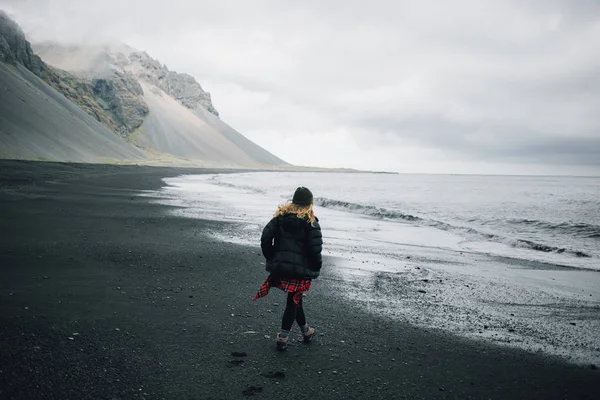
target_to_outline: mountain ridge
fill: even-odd
[[[135,49],[123,43],[110,43],[86,46],[61,44],[54,42],[46,41],[32,44],[34,51],[44,60],[51,65],[82,77],[109,77],[114,74],[128,72],[140,79],[145,80],[160,88],[179,101],[188,108],[195,109],[199,104],[218,117],[220,115],[212,103],[211,97],[191,75],[169,70],[166,65],[151,57],[147,52]]]
[[[95,130],[106,136],[111,130],[115,136],[109,140],[129,149],[131,153],[120,151],[106,153],[106,158],[140,159],[147,158],[177,162],[255,167],[284,166],[288,164],[248,139],[221,120],[210,96],[191,75],[172,71],[146,53],[122,44],[111,46],[70,46],[46,42],[32,47],[19,26],[0,10],[0,62],[17,69],[1,68],[0,83],[11,84],[10,96],[0,91],[10,102],[11,107],[0,105],[0,120],[5,122],[0,128],[0,157],[18,158],[20,153],[30,157],[47,158],[59,161],[68,159],[68,154],[53,146],[53,152],[44,152],[44,146],[24,142],[24,138],[34,142],[44,136],[46,141],[50,138],[48,129],[53,128],[56,142],[70,149],[69,139],[79,143],[80,156],[76,161],[86,161],[84,154],[96,154],[74,139],[77,131],[92,135],[89,130]],[[27,90],[35,92],[41,89],[51,97],[43,100],[52,103],[53,115],[47,114],[47,104],[33,98],[27,107],[18,102],[18,92]],[[27,125],[23,119],[16,121],[17,110],[24,119],[26,114],[35,115],[36,134],[23,133],[23,126]],[[83,124],[87,127],[64,133],[64,126],[75,127]],[[44,128],[44,118],[56,122]],[[86,112],[97,124],[93,123],[78,111]],[[52,87],[54,92],[42,87],[41,81]],[[62,116],[63,126],[59,122],[55,116]]]

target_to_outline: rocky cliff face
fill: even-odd
[[[39,57],[33,53],[30,43],[26,40],[23,32],[19,26],[13,21],[12,21],[4,11],[0,10],[0,61],[15,65],[18,63],[24,66],[38,76],[44,70],[45,66]]]
[[[68,71],[80,77],[91,79],[99,78],[108,79],[113,79],[124,74],[129,74],[137,79],[148,83],[159,88],[189,109],[195,110],[199,105],[217,117],[219,114],[212,103],[210,93],[204,91],[200,84],[190,75],[171,71],[164,65],[152,58],[145,52],[138,51],[122,43],[84,47],[78,46],[68,46],[55,43],[38,43],[33,47],[36,51],[47,63]]]
[[[218,116],[219,114],[212,103],[210,93],[204,91],[199,83],[190,75],[183,73],[177,73],[169,70],[165,65],[161,65],[157,60],[153,59],[145,52],[133,52],[128,56],[128,60],[121,59],[121,66],[126,69],[130,70],[138,77],[158,87],[190,109],[194,110],[199,105],[203,107],[214,115]]]
[[[103,108],[110,113],[116,123],[115,129],[123,136],[127,138],[142,124],[149,110],[143,98],[143,91],[140,85],[130,74],[124,73],[116,73],[110,78],[93,79],[91,85],[93,93]]]
[[[92,79],[81,78],[60,70],[50,67],[46,67],[39,76],[66,97],[109,128],[127,140],[140,127],[149,111],[143,99],[143,92],[141,86],[131,75],[126,73],[118,74],[106,78]]]

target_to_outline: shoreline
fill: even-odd
[[[387,174],[396,175],[401,173],[388,171],[380,171],[360,170],[351,168],[337,167],[330,168],[326,167],[321,167],[303,166],[287,164],[277,165],[251,165],[247,166],[231,164],[232,165],[222,165],[221,163],[186,160],[176,160],[179,162],[174,162],[170,160],[153,159],[143,160],[129,160],[110,162],[79,162],[65,161],[22,159],[0,158],[0,163],[20,163],[24,164],[29,163],[43,163],[51,165],[66,165],[120,167],[131,167],[169,169],[188,171],[187,173],[192,173],[195,171],[224,171],[247,172],[291,172],[340,173],[373,174]]]
[[[453,337],[366,312],[360,306],[338,296],[339,278],[326,269],[306,298],[307,315],[318,331],[317,340],[309,346],[294,344],[286,354],[275,354],[273,341],[283,307],[283,295],[276,291],[257,301],[250,300],[266,276],[258,248],[213,241],[207,233],[227,228],[228,223],[169,216],[168,208],[136,195],[142,191],[160,189],[163,177],[183,174],[180,168],[88,166],[1,161],[0,174],[0,226],[4,237],[0,245],[0,264],[4,278],[0,286],[0,398],[241,398],[255,392],[256,397],[277,398],[294,392],[298,398],[559,398],[592,399],[600,390],[599,370],[565,363],[553,358]],[[245,352],[247,357],[232,357],[234,351]]]
[[[371,232],[368,240],[354,238],[352,224],[347,222],[348,214],[343,211],[319,208],[318,213],[326,223],[324,254],[335,257],[340,297],[350,299],[367,311],[403,321],[423,329],[436,329],[455,336],[562,358],[566,361],[583,365],[600,364],[600,271],[583,267],[558,266],[550,261],[536,260],[465,250],[464,242],[449,233],[431,227],[397,223],[392,226],[377,226],[380,220],[358,214],[360,230]],[[268,194],[260,185],[242,186],[229,184],[241,180],[209,174],[208,178],[188,176],[165,180],[166,186],[157,191],[144,193],[159,204],[176,207],[169,214],[194,219],[207,219],[232,223],[225,229],[209,234],[213,238],[227,243],[254,246],[269,215],[264,209],[264,204],[274,204],[276,195],[266,199]],[[360,295],[353,297],[352,292],[356,286]]]

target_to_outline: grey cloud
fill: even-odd
[[[379,132],[380,145],[387,146],[405,143],[422,145],[454,152],[458,158],[466,157],[483,161],[504,161],[512,163],[524,163],[600,166],[600,135],[584,137],[549,136],[542,132],[532,131],[525,127],[498,124],[492,125],[468,124],[445,120],[432,115],[428,116],[414,117],[400,120],[379,118],[361,121],[366,132]],[[371,135],[368,140],[374,140]]]

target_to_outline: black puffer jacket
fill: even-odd
[[[301,279],[318,277],[322,264],[322,236],[320,226],[317,219],[312,226],[307,218],[299,218],[294,214],[289,213],[272,219],[263,230],[261,241],[262,252],[266,259],[266,270],[277,276]]]

